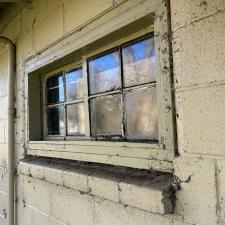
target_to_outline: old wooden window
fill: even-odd
[[[170,62],[169,30],[167,1],[143,0],[129,0],[87,25],[82,29],[75,31],[40,54],[26,61],[25,72],[27,76],[27,120],[26,153],[30,155],[35,155],[110,164],[145,169],[154,169],[169,172],[173,171],[174,147],[175,142],[173,116],[172,88]]]
[[[120,140],[145,141],[158,142],[158,116],[156,86],[155,55],[155,50],[154,33],[152,32],[139,38],[117,46],[114,48],[100,54],[84,60],[83,63],[88,69],[84,72],[81,65],[69,70],[64,70],[56,74],[51,74],[45,78],[44,88],[45,92],[45,105],[44,109],[46,126],[45,137],[51,139],[51,137],[61,137],[65,138],[74,136],[79,137],[86,136],[86,138],[97,140]],[[83,82],[83,72],[87,78],[88,82]],[[85,128],[85,116],[88,123],[87,128]],[[84,92],[87,90],[86,94],[87,98],[84,98]],[[88,105],[85,109],[84,105]]]

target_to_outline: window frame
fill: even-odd
[[[160,135],[158,144],[139,143],[127,142],[115,142],[84,140],[57,140],[46,140],[42,141],[29,139],[29,102],[26,103],[27,119],[26,141],[25,150],[27,155],[35,155],[85,161],[103,163],[145,169],[152,169],[169,172],[173,171],[173,162],[175,154],[175,147],[174,118],[172,102],[172,79],[170,63],[169,25],[168,10],[168,1],[159,1],[149,0],[141,1],[137,4],[136,0],[131,0],[120,4],[116,9],[114,9],[103,16],[89,25],[83,32],[87,35],[94,35],[92,41],[104,37],[103,32],[105,29],[105,35],[117,30],[131,23],[136,17],[136,21],[146,15],[154,14],[154,29],[156,45],[156,50],[157,62],[159,66],[157,69],[157,84],[160,88],[157,88],[157,94],[159,109],[159,133]],[[26,61],[25,72],[28,80],[29,74],[36,71],[40,68],[47,65],[60,57],[64,57],[74,50],[69,48],[60,52],[56,59],[52,59],[57,49],[57,44],[54,46],[50,46],[44,53],[42,57],[38,56],[31,57]],[[111,49],[109,46],[105,46],[85,55],[86,58],[96,55],[104,51],[106,48]],[[81,42],[82,36],[78,39],[76,32],[74,32],[74,43],[81,41],[80,47],[85,46],[89,43],[85,37]],[[135,35],[141,36],[140,33],[147,33],[145,28],[129,36],[131,39],[135,39]],[[108,19],[109,23],[114,24],[114,26],[103,26],[106,23],[104,17]],[[59,40],[59,46],[65,47],[64,40],[61,44]],[[82,68],[87,72],[87,65]],[[84,76],[84,82],[87,82],[87,77]],[[123,39],[114,42],[115,45]],[[27,99],[29,99],[28,92],[26,92]],[[80,59],[84,62],[85,58]],[[101,26],[95,27],[101,23]]]
[[[154,38],[154,32],[152,27],[148,27],[150,28],[140,32],[135,35],[129,36],[125,38],[118,42],[115,41],[109,46],[102,48],[102,52],[97,51],[87,54],[82,55],[83,60],[78,60],[73,63],[69,64],[47,73],[42,74],[42,101],[43,133],[42,139],[44,140],[92,140],[105,141],[114,135],[101,135],[97,136],[91,134],[91,115],[90,102],[91,100],[116,94],[121,94],[121,97],[124,98],[126,93],[130,91],[130,90],[135,91],[141,90],[148,89],[153,87],[157,89],[157,80],[141,84],[134,85],[126,87],[124,85],[123,87],[124,79],[122,59],[122,48],[130,45],[134,43],[138,43],[149,38]],[[121,88],[115,90],[111,90],[98,93],[91,94],[90,87],[90,75],[88,69],[88,65],[91,60],[100,58],[100,57],[115,51],[118,51],[120,58],[120,70]],[[67,122],[66,107],[72,104],[76,104],[78,103],[84,103],[85,119],[87,127],[85,125],[85,135],[67,135]],[[82,69],[83,87],[83,98],[78,99],[70,101],[67,101],[66,90],[66,73],[72,70],[76,70],[78,69]],[[59,107],[63,105],[64,113],[64,135],[49,135],[47,125],[47,109],[54,107]],[[48,105],[47,102],[47,80],[50,78],[58,75],[62,75],[63,79],[64,101]],[[119,137],[111,140],[115,141],[134,142],[140,143],[147,142],[151,144],[158,143],[158,139],[154,140],[148,139],[128,139],[121,137],[120,139]],[[123,128],[125,125],[123,122],[122,124]],[[85,70],[82,68],[87,68]]]

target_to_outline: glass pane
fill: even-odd
[[[112,52],[105,55],[89,61],[89,76],[90,94],[94,94],[103,92],[117,89],[121,87],[120,64],[119,51],[114,51],[116,52]]]
[[[52,104],[62,102],[64,101],[64,91],[63,80],[63,76],[61,73],[60,75],[54,76],[47,79],[47,102],[48,104]]]
[[[113,95],[93,99],[90,101],[91,115],[91,131],[93,136],[100,135],[121,135],[122,133],[122,111],[121,100],[121,96],[122,95],[119,94],[111,96]]]
[[[48,135],[64,135],[64,126],[65,128],[64,119],[64,107],[62,106],[58,107],[53,107],[48,109],[47,112],[47,121],[48,131]]]
[[[149,82],[155,81],[156,80],[155,71],[155,63],[156,65],[155,59],[154,38],[151,38],[144,40],[127,46],[122,48],[123,65],[124,79],[124,83],[125,87],[127,87],[142,84]]]
[[[77,70],[72,70],[67,72],[66,75],[66,95],[67,101],[69,101],[82,98],[83,96],[83,82],[82,69],[75,69]]]
[[[152,88],[142,90],[138,90],[126,93],[125,96],[126,121],[126,130],[128,138],[133,139],[144,139],[157,140],[158,138],[158,115],[157,106],[156,91],[156,87],[152,87]]]
[[[70,135],[84,135],[85,133],[84,116],[84,104],[82,103],[78,103],[80,104],[76,104],[68,105],[67,108],[67,134]]]

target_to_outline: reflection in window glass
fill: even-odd
[[[90,94],[94,94],[103,92],[117,89],[121,87],[120,66],[120,62],[119,51],[114,51],[116,52],[112,52],[105,55],[89,61],[89,76]]]
[[[84,104],[82,103],[77,103],[79,104],[75,104],[69,105],[67,107],[67,134],[70,135],[83,135],[85,134],[84,119]]]
[[[141,41],[135,43],[124,47],[122,49],[123,64],[124,82],[125,87],[126,87],[143,84],[149,82],[155,81],[156,77],[155,76],[155,55],[154,42],[154,38],[148,38],[148,39]]]
[[[157,108],[156,91],[156,87],[146,89],[142,90],[138,90],[126,93],[125,97],[126,119],[127,126],[126,129],[128,139],[144,139],[157,140],[158,138],[158,113]]]
[[[62,106],[58,107],[53,107],[48,109],[47,112],[47,121],[48,135],[64,135],[64,110]]]
[[[62,102],[64,101],[64,94],[63,75],[56,75],[58,76],[54,76],[47,79],[47,102],[48,104],[52,104]]]
[[[72,70],[67,72],[66,75],[66,97],[67,101],[78,99],[82,98],[83,96],[83,82],[82,69],[75,69],[77,70]]]
[[[112,95],[104,97],[92,99],[90,102],[91,118],[91,131],[93,136],[100,135],[121,135],[122,133],[122,111],[121,100],[121,96],[122,95],[118,94],[112,96]]]

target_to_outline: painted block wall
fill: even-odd
[[[163,216],[90,195],[84,195],[78,191],[35,178],[20,174],[17,177],[17,225],[117,225],[218,225],[225,225],[225,219],[225,121],[224,117],[225,105],[225,88],[224,84],[225,76],[225,52],[224,48],[225,26],[225,0],[171,0],[172,35],[176,106],[177,114],[178,146],[180,156],[174,160],[175,175],[180,183],[181,188],[177,193],[175,214]],[[115,1],[107,0],[96,1],[92,0],[85,0],[81,1],[75,0],[35,0],[10,21],[0,35],[5,35],[14,41],[17,47],[16,100],[17,113],[16,118],[16,163],[24,157],[24,147],[25,137],[24,122],[25,118],[24,99],[25,90],[23,68],[25,59],[30,56],[49,47],[56,41],[96,16],[111,8],[116,7],[122,0]],[[7,71],[5,70],[7,62],[7,51],[0,53],[0,176],[0,225],[6,224],[7,207],[5,202],[6,196],[6,182],[7,112]]]

